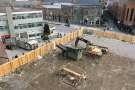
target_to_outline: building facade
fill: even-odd
[[[128,1],[126,8],[125,9],[125,13],[124,22],[123,23],[128,26],[135,26],[135,0],[134,2],[130,1],[129,3]]]
[[[44,9],[45,14],[44,12],[45,19],[57,21],[64,22],[65,22],[68,18],[70,22],[73,23],[81,24],[85,22],[88,24],[86,25],[99,25],[100,23],[100,19],[102,11],[102,8],[100,2],[97,0],[89,0],[91,1],[83,0],[79,0],[76,2],[70,2],[66,3],[68,2],[64,3],[66,2],[62,3],[64,2],[60,3],[53,3],[45,5],[43,5]]]
[[[135,25],[135,0],[121,0],[117,1],[119,0],[114,0],[114,3],[113,1],[112,5],[110,9],[110,13],[111,12],[116,22],[120,28],[121,30],[129,32],[133,32],[132,31]]]
[[[10,34],[16,35],[20,33],[25,32],[31,31],[37,33],[37,34],[41,34],[43,29],[43,15],[41,10],[33,10],[21,8],[14,8],[11,13],[10,18],[9,17],[7,12],[4,12],[0,13],[0,36],[8,35],[12,35]],[[11,28],[12,27],[14,28]],[[11,30],[12,29],[14,30]]]

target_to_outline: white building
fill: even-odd
[[[29,32],[29,31],[35,33],[40,36],[43,29],[43,17],[42,10],[37,10],[22,8],[14,8],[11,13],[11,15],[8,15],[8,12],[7,14],[5,9],[1,10],[0,11],[0,36],[7,35],[11,35],[9,34],[14,33],[16,35],[20,34],[18,33]],[[13,30],[9,30],[12,29],[9,27],[13,27]]]

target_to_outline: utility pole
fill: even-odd
[[[11,35],[15,35],[14,30],[13,20],[12,9],[13,9],[15,4],[15,0],[9,0],[8,5],[6,8],[7,19],[8,23],[9,33]]]
[[[8,24],[9,32],[10,35],[14,35],[15,34],[14,31],[13,19],[12,10],[13,7],[6,7],[6,11]]]

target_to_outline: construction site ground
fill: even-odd
[[[109,48],[110,52],[110,53],[107,54],[100,58],[91,58],[90,56],[86,56],[84,55],[82,59],[77,61],[74,61],[69,59],[63,58],[60,54],[61,51],[58,49],[54,51],[51,52],[42,59],[28,64],[23,66],[15,71],[15,72],[8,75],[3,78],[1,78],[0,83],[0,90],[135,90],[135,56],[129,57],[120,53],[127,53],[128,51],[129,50],[123,51],[119,49],[121,48],[118,48],[118,52],[117,54],[113,46],[111,49],[112,44],[108,44],[108,43],[109,42],[115,44],[113,43],[119,42],[123,43],[123,42],[110,39],[107,41],[107,39],[91,35],[87,36],[84,37],[90,40],[93,38],[93,42],[98,43],[102,45],[105,45],[104,41]],[[87,78],[86,82],[80,86],[76,88],[73,87],[63,83],[59,80],[56,74],[60,67],[63,65],[68,64],[66,63],[70,63],[75,65],[83,69],[86,73],[88,77]],[[121,45],[122,50],[124,46]],[[100,40],[100,39],[102,39],[102,44]]]

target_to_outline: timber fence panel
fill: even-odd
[[[66,39],[68,38],[65,36],[63,38],[63,42],[64,44],[68,42]]]
[[[53,45],[55,44],[54,41],[51,41],[50,44],[50,51],[54,50],[55,46]]]
[[[0,66],[0,77],[6,75],[4,73],[4,69],[3,68],[4,64]]]
[[[115,39],[123,41],[124,39],[125,38],[122,38],[126,36],[123,34],[115,33],[116,35]]]
[[[41,46],[41,56],[45,55],[45,50],[44,46],[45,45]]]
[[[116,32],[109,31],[105,31],[104,33],[104,31],[94,30],[87,30],[87,32],[91,31],[92,33],[98,36],[100,36],[108,38],[115,39],[128,42],[133,43],[135,43],[135,36],[124,34]]]
[[[70,42],[73,38],[73,33],[70,33],[69,38],[70,36]]]
[[[62,42],[64,42],[63,38],[61,38],[60,41],[61,44],[65,44]]]
[[[49,45],[45,44],[44,47],[45,54],[49,53],[48,52],[48,46]]]
[[[73,32],[73,39],[75,39],[75,32]]]
[[[135,43],[135,36],[131,36],[132,43]]]
[[[37,48],[35,51],[35,58],[37,58],[40,54],[40,48]]]
[[[1,69],[0,73],[1,71],[0,75],[1,74],[0,76],[2,76],[6,75],[12,71],[11,63],[9,62],[7,63],[6,63],[0,66],[0,71]]]
[[[111,32],[109,31],[110,38],[115,39],[116,37],[116,33],[115,32]]]
[[[49,51],[52,51],[53,49],[53,47],[54,45],[52,41],[49,43]]]
[[[12,67],[12,71],[15,70],[17,70],[15,69],[21,66],[21,64],[18,59],[19,58],[15,59],[11,61],[10,62]]]
[[[78,36],[78,32],[77,30],[74,34],[74,38],[75,40]]]
[[[19,58],[18,59],[17,61],[20,66],[25,64],[29,62],[26,60],[26,56],[25,55]]]
[[[110,36],[110,32],[106,31],[108,32],[104,32],[104,36],[108,38],[112,38]]]
[[[129,35],[124,35],[123,38],[123,40],[127,42],[131,42],[132,40],[131,36]]]
[[[35,58],[35,53],[36,52],[32,51],[29,53],[29,57],[30,61],[34,61],[36,57]]]
[[[35,51],[33,51],[31,52],[32,56],[33,61],[36,57],[35,54]]]
[[[67,34],[68,41],[69,43],[70,39],[69,34],[68,36]]]

